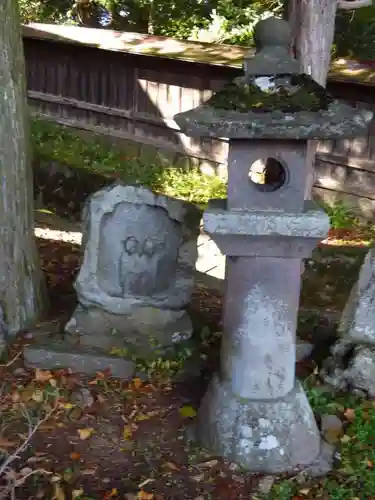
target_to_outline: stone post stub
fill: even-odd
[[[269,18],[257,23],[254,34],[257,51],[253,58],[245,58],[243,75],[228,84],[195,109],[178,114],[174,118],[185,134],[198,137],[229,137],[228,172],[228,200],[213,200],[204,213],[204,228],[227,257],[226,273],[227,287],[225,295],[220,373],[215,376],[203,399],[196,419],[196,437],[205,447],[254,471],[269,473],[288,471],[311,464],[319,454],[321,442],[314,416],[301,386],[295,379],[296,330],[301,278],[301,259],[309,257],[316,244],[328,234],[329,217],[310,200],[304,200],[311,166],[306,164],[306,148],[308,139],[354,137],[364,132],[372,117],[372,112],[352,108],[335,100],[309,76],[302,73],[299,63],[290,55],[291,35],[289,25],[281,19]]]
[[[78,305],[73,315],[66,325],[63,345],[87,353],[97,352],[99,357],[108,356],[116,350],[140,357],[149,355],[156,347],[164,348],[191,337],[193,327],[186,310],[194,287],[194,275],[201,213],[197,207],[189,203],[152,192],[144,187],[125,185],[118,182],[98,191],[87,200],[83,213],[83,232],[82,239],[83,261],[75,283]],[[55,352],[48,357],[50,363],[56,363],[56,345],[51,341],[51,348]],[[35,347],[32,355],[28,350],[25,357],[35,363]],[[64,364],[68,356],[65,349]],[[46,347],[42,346],[45,354]]]

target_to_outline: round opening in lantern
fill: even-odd
[[[270,157],[268,158],[256,160],[250,167],[248,175],[250,182],[254,184],[256,188],[260,191],[272,192],[281,188],[287,181],[287,170],[281,162],[274,158]]]

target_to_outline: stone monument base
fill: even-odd
[[[98,308],[86,308],[78,305],[72,317],[65,327],[65,331],[73,337],[77,337],[79,344],[83,346],[104,349],[109,351],[113,348],[120,348],[128,346],[139,355],[146,355],[153,351],[156,346],[168,346],[189,339],[193,332],[192,323],[186,311],[163,310],[150,307],[139,307],[127,315],[118,315],[109,313]]]
[[[109,371],[111,376],[125,380],[139,377],[143,380],[149,380],[150,374],[145,371],[138,371],[141,367],[137,366],[137,361],[145,361],[145,366],[154,359],[165,358],[173,361],[177,359],[176,349],[190,352],[172,377],[176,381],[182,381],[194,377],[199,376],[205,365],[204,359],[200,355],[200,342],[193,338],[157,349],[150,346],[148,355],[142,356],[134,356],[131,346],[127,349],[123,340],[122,344],[123,350],[111,352],[114,346],[114,342],[107,348],[102,345],[85,345],[80,343],[81,337],[64,332],[65,321],[54,321],[40,324],[32,333],[33,343],[24,347],[24,361],[26,366],[30,368],[38,368],[50,370],[57,369],[69,369],[73,372],[93,376],[97,373]]]
[[[321,440],[314,416],[303,389],[298,382],[293,390],[284,397],[277,400],[248,400],[237,396],[231,392],[229,383],[221,382],[219,376],[215,375],[203,399],[198,413],[195,431],[195,436],[201,445],[213,452],[237,463],[252,472],[267,473],[278,473],[295,470],[301,467],[306,467],[314,462],[320,454]]]
[[[52,337],[46,338],[42,341],[24,347],[24,361],[26,366],[32,368],[51,369],[69,369],[73,372],[93,376],[97,373],[109,370],[112,376],[126,380],[131,379],[135,376],[136,365],[133,361],[106,354],[103,350],[83,346],[75,345],[60,338]]]

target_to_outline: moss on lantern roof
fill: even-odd
[[[247,81],[242,78],[228,84],[220,91],[212,96],[204,105],[217,109],[246,113],[250,111],[257,113],[278,111],[288,113],[292,113],[302,111],[310,111],[315,112],[327,109],[329,105],[333,100],[331,96],[318,84],[307,75],[302,74],[298,75],[278,75],[273,78],[268,76],[268,81],[275,84],[273,90],[263,90],[260,86],[256,84],[256,78],[251,81]],[[289,85],[279,84],[280,80],[288,80]]]
[[[323,87],[301,71],[300,64],[290,54],[292,39],[289,25],[286,21],[270,17],[259,22],[254,28],[254,37],[256,44],[256,55],[244,60],[244,75],[230,83],[205,102],[191,110],[176,114],[174,119],[186,135],[197,137],[226,137],[230,139],[304,139],[329,139],[360,136],[364,133],[373,116],[372,112],[362,109],[357,109],[334,100]]]

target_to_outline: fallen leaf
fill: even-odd
[[[71,403],[63,403],[62,406],[62,408],[66,410],[70,410],[74,408],[74,405]]]
[[[299,493],[300,493],[305,496],[307,496],[309,494],[310,490],[310,488],[305,488],[300,490],[299,489]]]
[[[195,476],[192,476],[192,479],[197,482],[200,482],[204,480],[205,476],[205,474],[203,473]]]
[[[42,402],[44,398],[44,394],[42,390],[37,389],[31,396],[34,401],[40,403]]]
[[[158,412],[154,410],[155,411],[151,411],[145,414],[143,413],[139,413],[141,414],[136,415],[135,420],[140,421],[144,421],[148,420],[157,415],[158,415]]]
[[[78,429],[78,433],[81,440],[84,440],[90,438],[95,431],[93,428],[85,428],[81,429]]]
[[[123,439],[128,440],[132,438],[134,430],[136,430],[137,427],[134,425],[125,425],[123,429],[123,434],[122,432],[123,438]]]
[[[218,460],[214,459],[215,460],[212,460],[205,462],[199,464],[199,467],[211,468],[217,465],[218,464]]]
[[[14,391],[12,394],[12,402],[15,403],[20,401],[21,400],[21,396],[19,392],[18,391]]]
[[[340,441],[343,443],[347,443],[351,441],[352,438],[349,436],[345,434],[345,435],[341,437]]]
[[[137,497],[138,500],[153,500],[154,498],[154,494],[152,493],[145,492],[144,490],[140,490],[142,491],[138,492]]]
[[[155,481],[155,479],[149,478],[145,480],[138,485],[138,488],[142,489],[145,486],[150,483]]]
[[[84,491],[81,487],[80,489],[74,490],[72,492],[72,500],[76,500],[83,495],[84,495]]]
[[[238,496],[238,490],[236,485],[232,479],[227,478],[217,477],[214,492],[217,498],[225,500],[237,500]]]
[[[351,423],[355,421],[356,417],[355,410],[351,408],[347,408],[344,413],[344,415],[347,421],[351,422]]]
[[[82,470],[81,469],[81,474],[85,476],[92,475],[94,475],[96,472],[97,471],[97,467],[92,467],[94,468],[89,468]]]
[[[107,398],[100,394],[98,394],[97,397],[97,401],[101,404],[103,404],[106,400],[107,402]]]
[[[34,375],[35,380],[41,382],[45,382],[50,381],[53,377],[52,373],[48,370],[44,370],[37,368],[35,371],[35,377]]]
[[[39,426],[39,430],[44,431],[44,432],[47,431],[55,430],[56,429],[56,425],[51,423],[46,423]]]
[[[71,420],[79,420],[83,416],[83,412],[82,408],[78,407],[73,407],[73,408],[68,414],[68,418]]]
[[[132,379],[132,384],[135,389],[139,389],[142,385],[142,380],[139,378],[136,378]]]
[[[7,438],[3,437],[0,436],[0,448],[6,449],[11,448],[12,448],[17,445],[17,443],[13,441],[8,440]]]
[[[104,500],[107,500],[114,497],[118,495],[118,490],[116,488],[112,488],[112,490],[111,491],[106,493],[104,496]]]
[[[80,454],[76,452],[71,452],[70,455],[70,459],[74,461],[76,461],[80,459]]]
[[[66,498],[65,493],[63,489],[59,483],[56,483],[54,486],[54,492],[53,499],[51,500],[65,500]]]
[[[342,429],[337,429],[334,428],[330,429],[326,429],[328,430],[324,432],[324,437],[326,441],[330,444],[334,444],[338,442],[342,438],[343,434],[343,433]]]
[[[59,483],[61,480],[61,476],[57,474],[54,474],[51,478],[51,480],[50,478],[51,483]]]
[[[180,469],[177,465],[172,462],[167,462],[163,464],[163,468],[165,468],[169,469],[173,471],[180,471]]]
[[[184,406],[179,409],[179,411],[180,415],[185,418],[193,418],[195,417],[197,413],[195,409],[191,406]]]

